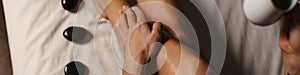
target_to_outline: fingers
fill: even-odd
[[[155,22],[152,27],[152,30],[150,36],[151,37],[153,41],[151,42],[159,42],[161,39],[161,33],[160,35],[161,31],[161,23]]]
[[[128,26],[126,15],[127,14],[123,14],[121,9],[120,11],[119,9],[119,14],[120,16],[118,22],[116,26],[118,30],[119,30],[121,35],[123,35],[121,36],[127,35],[125,34],[129,27]]]
[[[155,22],[152,27],[152,33],[155,32],[153,33],[157,32],[161,32],[161,23],[157,22]]]
[[[117,25],[118,29],[120,29],[120,31],[125,32],[128,28],[127,20],[125,14],[121,16],[120,15],[119,23]]]
[[[281,36],[280,34],[279,45],[283,52],[288,54],[293,53],[294,50],[293,49],[291,46],[291,45],[287,38],[282,36],[282,34]]]
[[[162,45],[161,43],[157,43],[161,41],[161,33],[160,35],[161,29],[161,23],[155,22],[152,26],[153,29],[152,30],[150,36],[150,38],[147,45],[149,49],[147,58],[149,58],[155,54],[157,50],[158,51]]]
[[[296,53],[299,53],[300,55],[300,24],[294,24],[293,27],[292,26],[289,36],[290,34],[289,39],[289,41],[292,48],[292,49],[296,51]]]
[[[128,10],[126,9],[129,9],[129,7],[125,5],[123,6],[122,7],[121,11],[122,9],[122,13],[124,13]]]
[[[119,12],[120,17],[121,15],[125,15],[125,17],[124,16],[121,18],[126,18],[128,20],[126,21],[129,28],[132,28],[137,27],[135,26],[143,23],[146,21],[145,18],[144,14],[143,13],[140,8],[136,7],[129,8],[131,7],[128,6],[123,6],[121,10]],[[125,23],[124,21],[123,23]]]
[[[132,9],[135,13],[137,17],[137,24],[140,24],[145,22],[146,20],[144,15],[141,9],[137,7],[132,7]]]
[[[148,46],[149,45],[154,42],[160,42],[161,40],[161,24],[157,22],[155,22],[152,27],[153,27],[152,31],[151,31],[150,35],[149,39],[150,38],[148,42]]]
[[[125,5],[122,7],[123,8],[119,10],[119,14],[120,18],[119,21],[121,25],[122,23],[123,28],[125,25],[127,28],[132,27],[132,25],[136,24],[136,17],[134,13],[131,8],[128,8],[130,7]]]
[[[289,41],[290,27],[292,25],[293,21],[291,13],[286,13],[284,17],[283,16],[283,21],[280,28],[280,32],[279,45],[281,48],[283,52],[288,53],[292,53],[293,50]]]
[[[145,17],[143,13],[140,8],[136,7],[132,7],[132,9],[134,12],[137,18],[137,20],[136,25],[139,25],[139,30],[145,32],[146,33],[150,32],[149,26],[146,22]],[[136,27],[136,26],[132,26],[135,27]]]
[[[126,13],[125,13],[127,17],[128,22],[127,20],[128,23],[128,26],[131,28],[132,27],[136,24],[137,18],[135,14],[132,9],[131,9],[127,6],[123,6],[123,10],[126,10]]]

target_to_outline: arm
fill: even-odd
[[[169,38],[164,44],[165,50],[166,48],[166,53],[167,57],[165,63],[157,63],[160,64],[164,64],[160,70],[159,69],[159,74],[164,75],[175,75],[177,73],[191,75],[195,75],[193,74],[200,75],[205,75],[206,73],[207,67],[208,69],[208,65],[200,56],[200,58],[196,56],[190,52],[187,51],[190,49],[190,48],[183,46],[183,44],[179,44],[179,42],[175,39]],[[163,58],[165,54],[164,55],[161,49],[157,57],[158,61],[163,61],[162,58]],[[182,71],[178,72],[177,72],[179,69],[180,61],[188,62],[190,64],[184,64],[184,66],[181,66],[180,69]],[[197,70],[191,69],[196,65],[194,64],[198,64],[197,66]],[[184,59],[180,58],[184,56],[185,57]],[[182,46],[182,50],[181,50],[180,46],[181,47]],[[199,62],[197,63],[192,63],[194,62]],[[190,71],[193,70],[195,71]]]
[[[159,74],[174,74],[179,69],[175,68],[175,69],[172,67],[178,67],[180,62],[176,55],[176,54],[180,54],[182,51],[184,55],[191,55],[191,60],[195,59],[199,61],[198,70],[197,69],[197,74],[205,74],[207,66],[207,63],[201,58],[199,58],[195,56],[192,55],[194,54],[188,53],[185,49],[181,50],[178,47],[182,46],[180,45],[179,45],[178,41],[173,40],[169,40],[163,45],[166,46],[168,53],[168,57],[170,57],[171,58],[167,58],[167,62],[168,61],[159,72],[161,73]],[[121,9],[122,7],[123,2],[118,2],[113,0],[105,10],[105,12],[113,25],[114,26],[116,21],[119,17],[118,13],[118,9]],[[170,0],[164,0],[166,1],[161,0],[162,2],[164,2],[168,3],[172,5],[176,5]],[[123,69],[123,73],[126,74],[130,74],[125,71]],[[169,50],[175,50],[175,52],[171,51]],[[152,1],[150,0],[143,0],[146,1]],[[160,0],[156,0],[156,1],[160,1]],[[144,1],[140,1],[138,2],[142,2]],[[113,6],[116,5],[116,7]],[[168,12],[171,13],[173,12]],[[177,26],[180,27],[182,26]],[[126,4],[125,2],[124,4]],[[187,49],[189,48],[185,48]]]
[[[136,28],[134,32],[132,33],[128,43],[129,44],[129,48],[125,54],[125,61],[124,65],[123,74],[128,74],[133,73],[136,74],[140,74],[141,72],[142,67],[140,67],[132,63],[138,62],[137,63],[142,65],[147,63],[149,60],[149,56],[146,55],[150,54],[151,55],[153,51],[148,50],[150,45],[155,42],[159,42],[161,38],[159,34],[162,32],[160,27],[161,27],[159,23],[154,23],[152,26],[153,30],[152,28],[151,34],[148,27],[148,26],[142,24],[140,27]],[[159,70],[159,73],[163,75],[175,74],[179,69],[179,65],[181,62],[179,61],[185,61],[184,65],[186,65],[185,67],[181,67],[180,72],[184,74],[190,74],[190,75],[195,73],[198,74],[206,74],[207,64],[200,56],[200,58],[188,51],[192,49],[179,43],[176,39],[170,38],[168,38],[169,35],[161,35],[164,37],[168,37],[165,39],[167,40],[164,44],[165,49],[166,47],[167,53],[167,61],[163,66],[163,68]],[[127,18],[120,18],[122,26],[123,25],[130,24],[129,29],[125,29],[128,27],[123,27],[121,26],[119,30],[126,32],[126,30],[130,30],[131,28],[130,27],[136,27],[130,25],[137,25],[137,24],[140,18],[141,20],[143,17],[142,11],[135,7],[136,9],[126,8],[127,12],[122,15],[121,17],[127,16]],[[159,52],[158,61],[165,61],[162,59],[164,55],[162,52]],[[135,67],[133,68],[135,72],[132,72],[128,73],[126,70],[131,67],[131,71],[132,71],[132,67]],[[186,57],[183,59],[179,59],[183,56]],[[136,13],[133,16],[132,13]],[[164,63],[160,63],[158,62],[158,64],[162,64]],[[130,22],[134,22],[135,23],[130,23]],[[181,47],[183,47],[182,51]],[[129,59],[132,58],[133,60]],[[185,64],[188,63],[190,64]]]
[[[119,18],[119,13],[118,13],[121,8],[122,10],[122,6],[125,5],[129,6],[128,5],[128,3],[124,0],[112,0],[105,9],[104,12],[106,14],[112,25],[112,27],[114,27],[116,23],[116,22]]]
[[[164,43],[164,48],[165,46],[168,55],[166,59],[168,60],[164,63],[164,64],[162,68],[159,70],[159,74],[164,75],[174,75],[177,71],[180,63],[180,59],[178,58],[182,57],[180,55],[182,54],[191,55],[187,57],[192,59],[186,59],[190,62],[194,62],[192,61],[197,60],[199,61],[198,65],[198,69],[196,73],[196,75],[205,75],[208,65],[204,59],[200,56],[199,58],[191,53],[187,52],[191,49],[189,48],[183,48],[181,51],[180,47],[183,46],[179,44],[179,41],[177,41],[178,37],[175,37],[174,36],[178,36],[185,39],[186,38],[188,39],[189,37],[185,37],[186,35],[184,31],[179,28],[184,28],[185,25],[179,24],[169,25],[172,26],[173,26],[179,30],[175,30],[173,31],[178,31],[183,33],[172,34],[171,32],[171,37],[172,35],[175,38],[169,39]],[[176,8],[178,8],[176,4],[175,0],[139,0],[136,2],[140,3],[150,1],[156,1],[165,3],[175,7]],[[179,22],[175,19],[180,17],[176,16],[178,15],[173,15],[176,14],[172,11],[166,11],[162,13],[169,13],[164,15],[166,15],[171,17],[173,17],[169,19],[173,19],[171,21],[175,22]],[[163,56],[162,52],[158,52],[160,53],[158,57],[158,59],[163,58],[162,56]],[[186,68],[194,68],[192,67],[183,67]],[[192,40],[188,40],[189,42],[194,41]],[[184,73],[188,75],[190,74],[186,73]],[[164,61],[162,60],[157,60],[160,61]],[[167,10],[169,9],[167,8],[166,8]],[[171,10],[173,10],[172,8]],[[161,49],[160,51],[162,51]],[[188,72],[187,70],[186,72]],[[164,35],[163,36],[164,38]],[[182,36],[184,37],[181,37]]]

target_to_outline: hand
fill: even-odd
[[[149,48],[152,43],[159,42],[161,41],[161,35],[160,37],[161,28],[161,24],[157,22],[155,22],[151,25],[149,25],[146,23],[145,22],[144,14],[143,13],[139,8],[135,7],[129,8],[128,6],[124,6],[122,10],[119,11],[120,17],[117,27],[117,28],[119,31],[122,38],[121,40],[123,41],[123,45],[126,45],[125,53],[125,60],[130,60],[132,57],[137,63],[142,64],[144,64],[148,62],[150,59],[150,55],[155,51],[149,51]],[[149,26],[152,26],[152,30],[151,32]]]
[[[300,63],[300,13],[300,7],[299,5],[295,5],[297,6],[290,12],[284,15],[283,21],[281,25],[280,33],[280,37],[279,42],[281,48],[283,52],[284,65],[284,75],[293,75],[298,74],[299,71],[300,73],[300,67],[299,69]]]
[[[300,55],[300,7],[299,5],[295,5],[297,6],[290,12],[284,15],[283,21],[281,25],[280,36],[280,47],[282,48],[283,52],[290,54],[292,53],[293,54]]]

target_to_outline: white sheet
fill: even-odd
[[[87,64],[83,60],[75,59],[73,53],[76,51],[72,50],[74,48],[73,43],[66,40],[62,35],[63,31],[70,26],[78,26],[76,22],[77,13],[71,13],[66,11],[62,8],[60,0],[24,0],[20,1],[16,0],[4,0],[4,7],[6,15],[6,19],[8,31],[8,35],[10,44],[12,61],[14,74],[17,75],[64,75],[64,68],[66,64],[73,60],[80,61],[89,67],[96,67],[98,66]],[[109,46],[110,44],[110,35],[108,35],[110,32],[109,27],[111,26],[108,24],[100,25],[98,26],[101,33],[97,39],[100,43],[97,49],[102,52],[97,52],[103,59],[101,63],[106,63],[103,67],[108,69],[112,69],[114,74],[119,72],[115,72],[115,69],[111,66],[115,64],[109,62],[109,60],[112,60],[112,54],[108,54],[111,50]],[[104,72],[99,71],[100,74]],[[107,23],[106,21],[102,23]],[[82,28],[87,28],[86,26]],[[92,41],[88,43],[93,43]],[[106,74],[112,74],[111,73]]]
[[[282,54],[278,44],[279,34],[279,21],[275,24],[269,26],[263,27],[258,26],[251,23],[247,20],[243,12],[242,6],[243,2],[243,0],[216,0],[223,17],[226,27],[228,43],[228,47],[225,61],[224,66],[222,72],[222,74],[227,75],[278,75],[283,74]]]

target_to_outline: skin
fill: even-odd
[[[197,75],[201,74],[201,75],[206,73],[207,65],[207,64],[201,57],[199,58],[188,52],[187,51],[188,48],[181,50],[177,47],[180,47],[181,46],[177,40],[176,39],[178,38],[170,38],[165,41],[167,42],[163,44],[166,48],[168,56],[167,61],[163,64],[165,64],[159,72],[159,74],[166,75],[171,75],[175,74],[178,69],[179,63],[180,63],[180,59],[178,59],[178,56],[179,58],[182,51],[184,55],[190,55],[190,60],[196,59],[196,60],[200,61],[198,66]],[[130,51],[130,56],[134,58],[134,61],[139,63],[142,64],[150,60],[149,56],[147,56],[149,51],[147,51],[149,47],[149,44],[148,44],[141,46],[138,40],[134,40],[136,41],[131,41],[129,47],[130,45],[129,50],[134,50],[136,51]],[[121,13],[124,13],[124,10],[129,9],[126,7],[122,7],[122,5],[129,5],[123,0],[112,0],[112,2],[108,5],[104,11],[107,14],[105,14],[108,18],[112,24],[113,27],[116,27],[116,23],[120,16],[120,12],[119,9],[122,9]],[[141,38],[145,38],[144,36],[139,36],[142,35],[147,35],[146,38],[147,38],[148,37],[153,39],[147,39],[153,41],[148,41],[148,43],[156,42],[157,36],[155,37],[151,36],[151,31],[150,33],[149,28],[139,27],[141,29],[136,29],[138,30],[137,32],[133,32],[133,35],[130,36],[133,37],[136,39]],[[175,6],[175,5],[174,1],[170,0],[138,0],[137,2],[139,3],[149,1],[159,1]],[[129,74],[129,73],[123,70],[123,74],[125,75]],[[159,53],[158,59],[160,59],[163,54]],[[126,67],[126,62],[125,60],[125,66],[123,67]],[[139,41],[143,41],[144,43],[144,39]],[[138,70],[141,68],[135,68]],[[134,48],[136,47],[140,47],[140,48]],[[133,61],[129,61],[129,63],[131,62]],[[159,63],[157,64],[161,64],[163,63]],[[188,68],[190,67],[186,67],[184,68]],[[155,29],[155,27],[152,28]],[[136,49],[137,49],[139,50],[137,51]],[[130,66],[132,65],[127,65]]]
[[[158,50],[160,51],[158,55],[157,60],[158,60],[157,64],[164,64],[160,70],[159,69],[159,74],[164,75],[173,75],[177,73],[178,73],[179,67],[181,59],[180,59],[183,55],[189,57],[183,60],[191,63],[194,62],[200,62],[196,66],[195,63],[191,64],[184,64],[185,66],[181,67],[181,69],[183,71],[179,71],[179,72],[183,74],[194,75],[192,74],[200,75],[204,75],[206,72],[207,67],[207,63],[201,58],[200,59],[190,52],[187,51],[191,49],[191,48],[181,45],[179,43],[176,38],[172,37],[168,37],[166,42],[164,44],[165,49],[167,54],[162,53],[163,50]],[[160,38],[161,28],[160,23],[156,22],[152,25],[153,30],[152,30],[150,34],[148,26],[144,23],[137,28],[133,33],[129,39],[129,49],[125,51],[130,51],[125,57],[126,61],[125,62],[125,68],[128,67],[135,67],[137,71],[138,70],[142,68],[131,64],[130,63],[136,62],[140,64],[145,64],[149,61],[150,57],[150,56],[147,55],[152,55],[151,51],[148,50],[151,43],[158,42],[160,42],[161,36]],[[128,24],[128,26],[124,25],[119,27],[123,32],[127,32],[123,30],[129,30],[125,28],[127,28],[134,27],[130,25],[135,25],[138,23],[130,23],[131,21],[135,22],[139,22],[138,19],[143,19],[143,15],[141,11],[138,7],[133,7],[133,9],[128,8],[130,7],[125,6],[120,12],[122,14],[121,17],[121,24]],[[192,67],[197,66],[197,71],[184,71],[189,69],[190,68],[194,68]],[[159,61],[163,61],[163,59],[166,54],[167,56],[166,61],[167,62],[161,63]],[[129,73],[123,70],[123,74],[129,74]],[[134,62],[130,60],[130,57],[133,58]],[[128,19],[124,19],[125,15]],[[138,72],[133,75],[138,74],[141,72]],[[182,50],[181,51],[181,46],[183,46]],[[168,35],[162,35],[165,37]],[[128,35],[129,34],[125,34],[124,36]],[[136,17],[138,18],[133,18]],[[136,20],[138,21],[133,21]],[[123,22],[126,21],[128,22]]]
[[[286,14],[284,17],[284,21],[281,26],[279,44],[283,52],[285,69],[284,75],[295,75],[299,74],[300,70],[299,66],[300,62],[299,38],[300,32],[300,28],[299,26],[300,24],[298,20],[299,20],[298,14],[295,13],[299,13],[299,5],[297,5],[297,6],[293,11],[292,9],[291,14]],[[174,59],[174,58],[178,58],[180,56],[175,56],[181,52],[181,51],[175,49],[178,49],[179,45],[176,39],[170,39],[163,45],[167,48],[168,56],[169,57],[174,57],[172,58],[168,58],[166,62],[164,63],[166,63],[160,71],[160,74],[173,74],[175,73],[177,69],[176,70],[179,61],[178,59]],[[117,20],[119,16],[115,16],[117,15],[117,11],[122,8],[121,7],[122,5],[126,5],[128,4],[124,1],[122,0],[118,1],[114,0],[109,5],[105,11],[105,13],[109,13],[110,14],[106,14],[111,21],[114,27],[115,23],[116,19]],[[199,71],[206,71],[207,67],[204,67],[208,65],[204,62],[202,66],[199,66]],[[169,0],[162,0],[162,2],[164,2],[168,3],[172,5],[175,5],[174,2],[173,2]],[[151,0],[137,0],[137,2],[142,2],[149,1]],[[290,19],[293,19],[293,21],[290,21]],[[202,72],[203,75],[206,72]],[[137,61],[141,62],[142,61],[136,60]],[[175,51],[170,51],[170,50],[174,50]],[[200,74],[198,71],[197,74]],[[162,54],[158,55],[161,56],[161,55]],[[155,0],[158,1],[160,0]],[[175,66],[175,70],[174,68]]]
[[[194,75],[205,75],[206,73],[207,67],[208,69],[208,64],[201,58],[196,57],[196,56],[189,52],[187,51],[191,48],[186,47],[180,48],[181,46],[177,40],[173,38],[169,38],[164,45],[167,54],[167,58],[165,63],[157,63],[160,64],[164,64],[160,70],[159,69],[159,74],[162,75],[176,75],[174,74],[178,73],[179,66],[181,60],[178,58],[181,58],[181,56],[185,56],[189,57],[183,60],[185,61],[190,62],[195,62],[195,59],[198,63],[196,72],[190,71],[188,71],[186,70],[191,68],[191,66],[195,66],[195,63],[188,64],[184,64],[184,66],[182,66],[181,65],[180,70],[184,70],[183,71],[179,71],[181,73],[179,74]],[[158,61],[163,61],[159,59],[162,59],[165,54],[164,54],[161,52],[159,52],[158,59]],[[161,49],[160,51],[162,51]]]
[[[118,10],[119,12],[120,8],[121,10],[123,5],[127,5],[128,7],[128,3],[124,0],[111,0],[110,4],[108,4],[104,11],[104,15],[103,13],[102,16],[105,16],[111,21],[112,27],[115,27],[116,23],[115,25],[116,22],[119,18],[119,14]]]
[[[281,27],[280,34],[280,38],[279,43],[281,48],[283,52],[284,66],[284,75],[300,75],[300,13],[300,7],[298,3],[295,8],[290,12],[285,15],[284,16],[283,21]]]
[[[160,36],[161,28],[161,24],[157,22],[154,22],[152,25],[152,31],[151,31],[146,23],[142,23],[141,25],[138,24],[144,21],[143,16],[144,16],[141,10],[139,10],[139,8],[130,9],[128,6],[124,6],[122,10],[119,11],[120,13],[121,18],[120,19],[121,25],[118,25],[117,28],[126,34],[122,36],[124,36],[129,37],[124,40],[129,39],[129,42],[125,42],[125,44],[129,44],[129,46],[127,50],[125,50],[125,59],[124,68],[127,69],[125,68],[135,67],[135,70],[139,72],[133,72],[134,75],[142,73],[138,70],[142,70],[140,69],[143,68],[133,64],[131,63],[136,63],[141,65],[145,64],[150,60],[150,56],[151,54],[149,48],[150,45],[155,42],[160,42],[161,38]],[[128,75],[133,74],[131,73],[130,73],[125,70],[123,70],[123,74]],[[133,31],[132,34],[127,34],[125,33],[130,33],[130,31]],[[127,11],[127,13],[123,13],[125,12],[126,9]],[[127,36],[130,35],[132,36]]]

